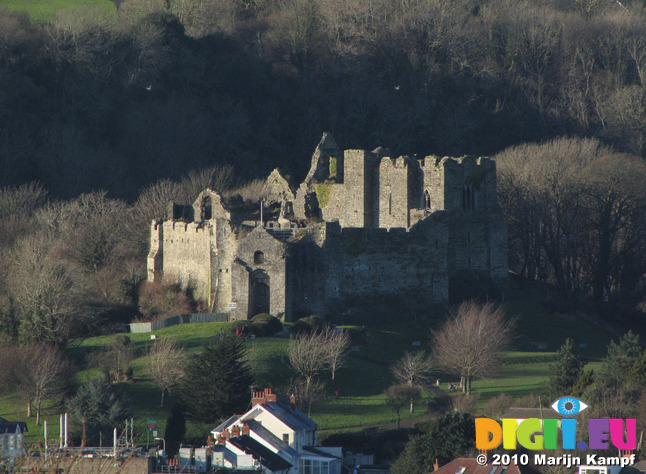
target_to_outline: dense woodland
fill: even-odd
[[[569,295],[622,304],[631,310],[644,310],[646,254],[646,165],[646,6],[641,1],[563,0],[343,0],[124,0],[113,17],[90,10],[61,12],[45,25],[31,25],[23,14],[0,9],[0,271],[0,332],[5,338],[65,345],[68,338],[114,321],[127,321],[141,313],[148,317],[192,304],[174,289],[149,288],[140,293],[151,218],[164,216],[167,201],[191,202],[205,186],[247,199],[257,198],[257,179],[280,165],[297,181],[306,173],[311,152],[324,129],[332,132],[342,148],[389,147],[393,154],[490,155],[498,160],[500,201],[508,219],[511,270],[529,279],[553,283]]]

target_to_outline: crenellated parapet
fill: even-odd
[[[450,275],[463,271],[474,271],[499,280],[505,280],[507,270],[506,227],[496,198],[496,162],[484,157],[394,156],[384,147],[370,151],[353,149],[341,151],[330,134],[324,134],[312,155],[310,170],[296,190],[279,169],[273,170],[265,182],[258,203],[223,197],[210,189],[203,190],[192,204],[169,203],[167,221],[155,220],[151,225],[151,248],[148,258],[148,278],[155,281],[163,275],[193,288],[195,295],[215,311],[230,311],[233,319],[245,319],[261,312],[268,312],[288,320],[313,314],[341,314],[354,305],[363,306],[428,308],[433,304],[448,301]]]

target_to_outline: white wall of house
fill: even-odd
[[[0,434],[0,458],[11,458],[25,454],[24,449],[24,435],[18,431],[18,433],[11,433]]]

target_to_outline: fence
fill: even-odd
[[[180,324],[200,323],[209,322],[230,322],[230,313],[192,313],[190,314],[184,314],[171,317],[161,320],[152,322],[140,323],[130,323],[130,333],[145,333]]]

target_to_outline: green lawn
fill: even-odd
[[[26,12],[29,16],[32,23],[38,24],[45,23],[50,20],[58,12],[64,10],[77,9],[90,7],[95,9],[99,12],[112,15],[116,15],[116,6],[112,1],[108,0],[0,0],[0,7],[4,7],[13,10]]]
[[[362,328],[353,327],[353,349],[345,367],[339,370],[333,382],[327,373],[320,377],[327,382],[329,397],[313,409],[312,417],[322,429],[343,430],[362,425],[370,425],[397,421],[395,412],[385,405],[383,392],[393,381],[388,367],[407,350],[412,350],[414,341],[420,341],[422,349],[429,349],[431,329],[440,325],[438,320],[422,320]],[[473,382],[473,389],[480,397],[478,406],[481,410],[490,399],[504,392],[516,399],[543,392],[549,372],[549,365],[555,360],[555,351],[568,334],[573,336],[577,344],[588,344],[580,351],[596,366],[610,340],[619,336],[581,314],[563,315],[547,313],[538,304],[512,305],[508,309],[522,315],[518,321],[520,331],[531,336],[519,338],[516,344],[517,350],[507,353],[506,362],[497,375]],[[146,443],[145,423],[147,418],[157,418],[159,434],[163,434],[169,406],[173,403],[172,394],[164,410],[159,407],[160,391],[146,374],[147,351],[151,343],[150,334],[129,334],[135,345],[136,359],[132,362],[134,382],[116,384],[118,388],[128,397],[135,420],[135,432],[138,443]],[[258,386],[272,386],[278,393],[295,374],[291,371],[287,357],[288,338],[273,337],[246,339],[247,353]],[[173,326],[155,332],[156,337],[168,337],[182,344],[188,352],[195,352],[224,329],[229,323],[200,323]],[[76,381],[82,383],[100,375],[96,369],[85,368],[87,354],[106,345],[113,336],[101,336],[83,340],[71,345],[68,352],[80,369]],[[26,420],[24,401],[14,395],[0,398],[0,416],[13,420]],[[43,410],[44,418],[48,420],[50,439],[58,436],[58,414],[65,410],[62,405],[46,404]],[[187,436],[199,440],[205,440],[211,424],[188,422]],[[32,420],[28,420],[29,431],[26,441],[33,442],[42,440],[42,427],[36,427]],[[420,402],[413,416],[406,409],[402,410],[402,418],[420,417],[428,413],[427,403]],[[441,378],[441,390],[446,390],[446,382],[458,382],[455,377],[438,372],[433,378]],[[334,390],[340,391],[341,399],[335,399]],[[545,349],[538,349],[539,344],[545,344]]]

